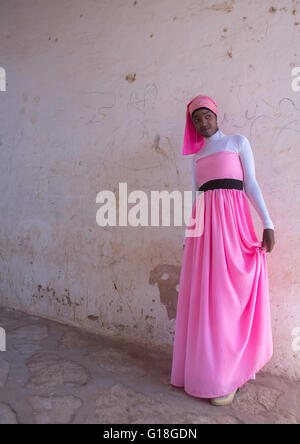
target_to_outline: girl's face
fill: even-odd
[[[215,133],[218,129],[217,124],[217,118],[215,114],[211,111],[205,108],[200,108],[193,113],[192,118],[193,123],[196,130],[196,131],[204,137],[209,137]]]

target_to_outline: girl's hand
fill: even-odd
[[[271,252],[273,248],[275,243],[274,230],[270,228],[265,228],[263,232],[263,238],[262,245],[262,249],[265,248],[266,250],[266,252]]]

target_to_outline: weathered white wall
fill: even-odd
[[[276,245],[271,254],[267,254],[274,342],[274,357],[265,369],[275,374],[285,374],[292,378],[300,378],[300,353],[292,349],[292,329],[300,326],[299,227],[300,93],[292,90],[291,68],[300,65],[300,1],[242,0],[237,1],[155,0],[25,0],[0,0],[0,65],[6,70],[7,92],[0,92],[0,143],[1,153],[0,304],[100,332],[172,348],[184,227],[130,227],[100,228],[96,222],[96,194],[102,190],[111,190],[118,194],[119,183],[127,182],[129,191],[144,190],[150,198],[150,190],[187,190],[191,188],[190,160],[181,156],[186,104],[194,95],[204,93],[214,97],[219,107],[219,127],[226,133],[242,133],[250,139],[255,156],[257,177],[275,227]],[[262,224],[251,206],[258,237],[262,237]]]

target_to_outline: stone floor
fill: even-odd
[[[300,424],[300,384],[260,372],[255,381],[251,380],[242,387],[231,406],[221,407],[214,407],[206,400],[190,396],[182,389],[170,385],[170,377],[172,354],[121,341],[115,338],[109,338],[84,332],[79,329],[10,309],[0,307],[0,326],[6,330],[6,351],[0,352],[0,424],[64,423],[87,424],[235,424],[243,423]]]

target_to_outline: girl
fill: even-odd
[[[255,176],[255,164],[249,140],[244,135],[226,135],[218,128],[216,104],[209,96],[196,96],[187,106],[183,155],[192,154],[193,198],[192,213],[196,221],[202,216],[203,231],[197,236],[185,236],[183,260],[180,277],[171,377],[171,384],[182,388],[193,397],[210,398],[212,405],[227,405],[233,401],[236,392],[248,379],[255,379],[255,374],[272,358],[273,348],[270,315],[266,252],[271,252],[274,246],[274,227]],[[251,201],[263,224],[263,241],[258,241],[254,228],[247,197]],[[200,217],[196,209],[201,198],[204,206]]]

